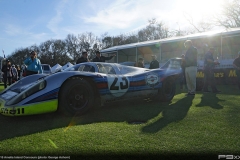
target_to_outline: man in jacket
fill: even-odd
[[[89,62],[88,55],[87,51],[83,50],[85,51],[82,51],[82,53],[81,57],[77,60],[76,64],[87,62]]]
[[[28,57],[28,58],[24,60],[24,64],[27,65],[26,76],[30,76],[29,75],[41,73],[42,74],[43,72],[40,60],[37,57],[37,52],[33,51],[30,53],[30,57]]]
[[[196,84],[197,66],[197,52],[198,54],[196,47],[194,47],[191,40],[187,40],[184,44],[187,50],[185,56],[185,74],[186,82],[188,90],[188,94],[186,95],[195,95],[196,88]]]
[[[115,53],[114,55],[109,57],[101,56],[101,53],[98,51],[96,51],[96,57],[92,59],[94,60],[91,61],[96,62],[105,62],[107,60],[111,60],[115,55],[116,57]]]
[[[8,59],[5,63],[5,66],[4,64],[2,68],[3,76],[4,87],[7,88],[7,81],[9,86],[12,84],[12,76],[13,74],[11,68],[11,63]]]
[[[144,68],[144,65],[143,58],[139,58],[138,62],[137,62],[133,65],[136,67]]]
[[[237,77],[238,83],[238,87],[240,90],[240,50],[238,53],[238,57],[234,59],[233,64],[233,65],[236,70]]]
[[[218,93],[221,91],[217,90],[215,82],[214,73],[213,68],[214,70],[215,65],[218,65],[219,63],[218,61],[214,61],[213,54],[215,51],[215,49],[214,48],[210,48],[208,52],[205,54],[204,61],[204,81],[203,92],[211,92],[208,89],[208,85],[210,84],[213,93]]]
[[[152,61],[151,61],[149,69],[154,69],[159,68],[159,62],[160,61],[156,60],[156,56],[154,55],[152,55]]]

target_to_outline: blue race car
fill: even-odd
[[[93,108],[99,106],[109,103],[132,99],[157,97],[156,98],[162,101],[171,101],[175,94],[176,87],[175,82],[180,73],[178,70],[158,69],[149,70],[149,69],[126,66],[114,63],[108,63],[88,62],[75,65],[61,72],[49,75],[43,74],[39,74],[28,76],[16,82],[0,93],[0,113],[7,116],[20,116],[38,114],[53,112],[59,110],[63,112],[67,115],[81,115]]]

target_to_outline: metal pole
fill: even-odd
[[[118,49],[117,51],[117,64],[118,62]]]
[[[161,47],[161,43],[159,43],[159,49],[160,53],[159,56],[160,54],[159,59],[160,64],[161,63],[162,57]]]
[[[221,34],[221,59],[223,59],[222,50],[222,43],[223,39]]]
[[[136,47],[136,63],[138,59],[137,49],[137,45]]]

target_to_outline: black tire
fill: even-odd
[[[168,78],[163,81],[163,85],[161,89],[159,89],[159,97],[160,95],[159,100],[162,102],[168,102],[172,100],[175,95],[176,91],[176,82],[173,77],[169,77],[171,78]]]
[[[88,81],[83,78],[77,77],[69,79],[65,84],[64,83],[62,90],[61,88],[59,103],[59,110],[68,116],[81,115],[85,113],[91,109],[93,107],[95,98],[94,92],[93,88]]]

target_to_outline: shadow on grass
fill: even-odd
[[[20,136],[28,135],[53,129],[58,128],[60,128],[68,125],[71,118],[66,117],[62,118],[60,114],[54,113],[50,113],[48,114],[36,115],[20,117],[6,117],[1,115],[0,118],[0,131],[1,129],[0,136],[0,141],[2,140]]]
[[[65,129],[69,126],[74,125],[82,125],[95,123],[108,122],[125,122],[131,124],[145,123],[151,119],[158,116],[162,114],[163,117],[151,124],[147,126],[143,127],[142,132],[146,132],[151,133],[157,132],[169,124],[173,122],[179,121],[185,118],[189,109],[192,104],[193,96],[189,96],[183,98],[172,104],[168,103],[147,102],[142,100],[129,102],[124,104],[123,102],[114,105],[114,104],[104,107],[95,109],[89,112],[84,115],[75,117],[67,117],[62,114],[58,113],[54,113],[21,117],[10,117],[0,116],[0,141],[11,138],[16,137],[28,135],[60,128]]]
[[[165,106],[155,102],[146,102],[142,100],[137,102],[135,101],[125,104],[121,102],[118,106],[112,105],[100,108],[97,108],[81,116],[71,117],[67,117],[62,114],[57,112],[55,113],[18,117],[8,117],[0,115],[0,141],[11,138],[16,137],[28,135],[60,128],[65,129],[69,126],[74,125],[82,125],[95,123],[108,122],[125,122],[129,123],[136,122],[142,122],[144,123],[156,116],[165,108]]]
[[[200,107],[209,106],[214,109],[224,109],[222,108],[224,107],[217,102],[226,101],[221,99],[220,99],[215,95],[217,94],[209,93],[203,93],[202,98],[201,96],[201,101],[200,103],[196,105],[196,107]]]
[[[192,102],[194,98],[194,96],[187,96],[173,104],[172,104],[167,107],[162,111],[162,116],[164,116],[157,121],[149,125],[142,128],[143,133],[144,132],[153,133],[157,132],[165,127],[169,124],[173,122],[176,122],[181,120],[185,118],[189,109],[192,105]]]

